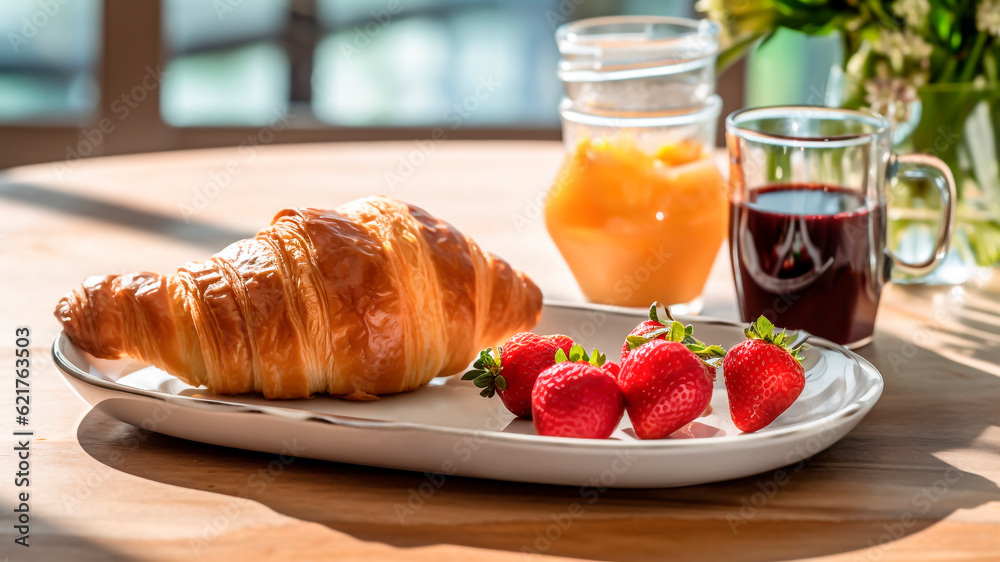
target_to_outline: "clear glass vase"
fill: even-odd
[[[919,101],[912,111],[912,127],[899,126],[900,134],[894,140],[898,150],[932,154],[946,161],[955,176],[958,193],[954,235],[948,258],[931,274],[917,278],[895,271],[893,281],[904,283],[937,284],[955,284],[964,282],[976,275],[981,267],[995,267],[1000,261],[1000,140],[1000,88],[988,88],[973,84],[932,84],[919,90]],[[889,240],[896,253],[913,258],[924,256],[933,243],[939,204],[933,186],[917,181],[898,181],[891,191],[895,211],[890,217]]]

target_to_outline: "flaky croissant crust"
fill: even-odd
[[[60,300],[55,312],[69,338],[83,350],[102,359],[130,356],[152,364],[189,383],[223,394],[258,392],[269,398],[300,398],[323,392],[356,400],[412,390],[437,376],[454,374],[467,366],[479,350],[535,325],[541,312],[541,292],[527,276],[480,248],[471,239],[421,209],[384,197],[372,197],[351,202],[335,210],[286,209],[253,238],[236,242],[206,261],[188,263],[170,276],[146,273],[92,277]]]

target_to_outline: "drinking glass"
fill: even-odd
[[[559,27],[556,36],[562,58],[558,69],[566,94],[560,109],[567,155],[546,199],[545,218],[549,233],[587,298],[598,303],[647,308],[654,300],[672,307],[675,313],[694,313],[700,311],[702,291],[727,229],[726,183],[712,157],[721,100],[715,93],[715,61],[718,49],[716,24],[680,18],[625,16],[582,20]]]
[[[924,274],[932,270],[947,252],[954,218],[955,183],[949,168],[938,158],[925,154],[894,155],[891,151],[891,123],[876,113],[806,106],[749,108],[732,113],[725,121],[730,162],[730,252],[741,315],[748,323],[762,314],[778,326],[803,330],[854,349],[871,342],[881,292],[893,266],[909,273]],[[886,245],[886,209],[890,186],[899,178],[932,182],[940,191],[942,218],[932,255],[920,263],[907,262],[893,255]]]
[[[556,40],[561,56],[558,75],[563,84],[566,97],[578,111],[591,112],[609,111],[614,112],[696,109],[705,104],[715,92],[715,68],[718,51],[718,25],[707,20],[657,16],[612,16],[579,20],[559,27],[556,32]]]

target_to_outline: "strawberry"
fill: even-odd
[[[621,360],[623,365],[633,348],[652,339],[659,339],[667,341],[680,341],[686,344],[696,344],[701,347],[694,349],[697,354],[706,351],[712,351],[706,358],[721,357],[725,350],[717,346],[708,346],[693,337],[693,325],[683,326],[685,336],[680,340],[670,340],[671,327],[676,322],[671,315],[669,308],[665,308],[665,315],[668,322],[671,326],[666,325],[660,319],[657,311],[658,303],[654,301],[649,309],[649,319],[638,324],[627,337],[623,344]]]
[[[749,326],[745,332],[747,340],[736,345],[727,352],[723,360],[724,377],[729,399],[730,411],[734,424],[743,432],[754,432],[770,424],[796,400],[804,388],[805,378],[800,355],[805,347],[801,345],[789,348],[787,332],[775,333],[773,324],[763,316]]]
[[[604,370],[616,380],[617,380],[621,369],[620,364],[612,361],[609,361],[601,367]]]
[[[713,375],[709,367],[684,345],[678,342],[654,340],[635,350],[624,364],[618,381],[625,398],[625,404],[636,436],[642,439],[657,439],[664,438],[697,418],[710,403],[713,389]]]
[[[624,415],[624,409],[622,393],[613,377],[601,367],[605,357],[596,350],[589,358],[581,346],[575,345],[567,356],[560,350],[557,354],[557,363],[540,374],[533,389],[531,402],[533,421],[538,435],[594,439],[606,439],[612,434]]]
[[[711,403],[715,368],[703,360],[721,358],[725,352],[720,346],[706,344],[694,338],[692,327],[673,320],[670,325],[641,335],[632,334],[626,339],[627,356],[623,361],[618,381],[625,398],[625,406],[637,437],[641,439],[663,439],[700,416]],[[651,316],[655,314],[655,303],[651,310]]]
[[[518,417],[531,418],[531,393],[539,373],[555,364],[555,356],[558,349],[568,354],[573,344],[572,339],[564,335],[551,335],[543,336],[528,332],[522,332],[514,335],[494,353],[493,347],[483,350],[473,365],[473,369],[463,375],[462,380],[473,380],[476,386],[483,389],[481,395],[488,398],[498,393],[506,408]]]
[[[623,344],[621,358],[623,364],[632,350],[629,347],[628,337],[635,336],[642,336],[645,334],[654,332],[654,331],[663,329],[665,325],[656,320],[649,319],[639,323],[630,333]],[[665,339],[665,336],[661,334],[658,339]],[[655,315],[655,308],[652,308],[653,312]]]

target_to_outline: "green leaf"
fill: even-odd
[[[475,367],[481,369],[488,369],[492,367],[499,368],[499,364],[493,354],[493,348],[486,348],[480,352],[479,358],[474,366]]]
[[[569,356],[569,359],[574,362],[582,361],[588,361],[589,357],[582,346],[578,344],[574,344],[571,348]]]
[[[791,354],[797,361],[801,362],[804,358],[803,353],[813,348],[809,345],[804,342],[804,341],[797,346],[789,350]]]
[[[780,346],[784,345],[787,338],[785,331],[783,330],[782,332],[778,333],[773,336],[773,343]]]
[[[709,354],[713,357],[723,357],[727,351],[721,346],[717,345],[711,345],[706,348],[705,353]]]
[[[671,327],[664,327],[662,328],[658,328],[645,333],[638,335],[648,340],[656,339],[659,336],[670,333]]]
[[[486,397],[491,397],[495,394],[498,387],[503,391],[506,387],[506,380],[500,374],[502,370],[501,362],[497,359],[502,352],[502,348],[498,346],[495,352],[493,348],[487,348],[480,351],[478,358],[473,364],[473,368],[462,375],[461,380],[472,380],[474,385],[482,390],[479,395]]]
[[[718,345],[707,345],[702,342],[695,343],[689,343],[685,346],[703,360],[718,358],[725,356],[725,349]]]
[[[671,321],[671,325],[638,335],[630,335],[625,338],[628,349],[632,350],[655,339],[661,335],[667,335],[667,340],[681,343],[708,364],[708,359],[716,359],[725,356],[725,349],[718,345],[708,345],[693,336],[693,325],[685,326],[677,321]],[[746,330],[749,334],[750,327]]]
[[[754,45],[760,39],[766,37],[775,31],[771,23],[767,28],[748,31],[736,37],[725,46],[717,58],[716,67],[717,73],[721,73],[745,55]]]
[[[753,339],[757,339],[777,346],[789,352],[793,357],[801,362],[802,358],[798,351],[809,348],[804,344],[809,335],[797,345],[789,349],[790,340],[797,340],[803,332],[793,332],[794,337],[788,333],[787,329],[783,329],[776,333],[774,325],[766,318],[762,314],[754,323],[750,324],[744,332],[748,340]]]
[[[632,350],[648,342],[648,339],[644,337],[636,335],[630,335],[626,337],[626,341],[630,350]]]
[[[607,357],[596,348],[594,348],[589,361],[589,363],[599,368],[605,364]]]
[[[461,380],[472,380],[476,378],[481,375],[487,372],[483,370],[470,370],[464,374],[461,378]]]
[[[686,334],[685,327],[681,323],[677,321],[673,321],[670,326],[670,331],[668,337],[669,340],[675,342],[682,342],[685,338]]]
[[[568,357],[562,348],[559,348],[555,353],[555,362],[556,364],[567,361]]]
[[[772,333],[774,326],[765,316],[761,315],[757,320],[754,328],[756,332],[761,338],[765,339]]]
[[[960,213],[956,221],[956,227],[965,233],[977,262],[980,266],[995,266],[1000,260],[1000,222],[992,219],[986,220],[972,220],[962,217]],[[1000,117],[1000,104],[995,111]]]

